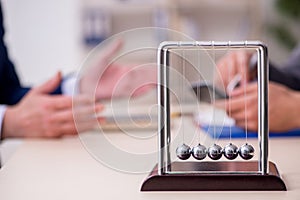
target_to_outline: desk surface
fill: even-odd
[[[220,199],[224,200],[229,199],[274,199],[300,199],[300,163],[298,156],[300,149],[300,138],[271,139],[270,144],[270,159],[277,164],[285,182],[288,188],[288,192],[154,192],[146,193],[140,192],[140,188],[142,181],[146,178],[147,174],[132,174],[119,172],[108,168],[95,160],[85,149],[77,137],[54,140],[25,140],[13,156],[0,171],[0,198],[9,200],[22,199],[38,200],[43,199],[70,199],[74,200],[79,199],[170,199],[204,199]]]

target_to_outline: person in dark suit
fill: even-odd
[[[300,43],[293,51],[288,59],[286,63],[285,63],[279,68],[272,65],[270,65],[269,71],[270,77],[270,81],[273,81],[284,85],[290,88],[291,89],[299,91],[300,89]]]
[[[0,118],[2,122],[1,138],[12,137],[57,137],[66,134],[76,134],[76,129],[73,120],[70,116],[72,101],[71,97],[59,95],[61,92],[61,74],[59,73],[49,81],[39,87],[31,89],[28,87],[24,87],[21,85],[13,64],[9,58],[4,41],[4,33],[2,9],[0,3],[0,82]],[[58,123],[60,120],[50,122],[52,121],[47,118],[52,114],[57,115],[59,114],[66,118],[65,122],[60,121],[60,126],[52,129],[51,123]],[[56,94],[55,96],[51,96],[50,94]]]
[[[300,128],[300,107],[298,105],[300,101],[300,46],[298,46],[292,53],[285,64],[279,68],[272,65],[270,65],[269,72],[269,127],[271,132],[280,132]],[[251,75],[249,64],[250,59],[252,55],[249,52],[239,51],[230,54],[221,59],[217,64],[218,68],[222,77],[225,88],[229,82],[229,77],[233,77],[238,73],[242,74],[242,78],[240,86],[235,88],[229,95],[231,97],[230,101],[218,101],[216,105],[222,107],[225,105],[225,109],[230,113],[232,118],[236,119],[236,124],[241,127],[256,131],[258,127],[257,110],[258,109],[257,102],[257,81],[251,81],[257,77]],[[245,101],[247,107],[247,111],[245,114]],[[246,91],[246,96],[243,95]],[[246,118],[247,120],[247,128],[246,125]]]
[[[0,90],[1,94],[0,99],[0,103],[3,104],[11,105],[15,104],[28,92],[29,88],[25,88],[20,85],[20,82],[16,73],[14,67],[12,63],[8,57],[8,55],[6,47],[4,43],[4,37],[3,18],[1,4],[0,5],[0,38],[1,36],[0,43]]]
[[[104,53],[100,55],[98,65],[94,66],[82,76],[79,82],[79,87],[82,93],[75,97],[63,95],[66,84],[71,88],[68,93],[71,94],[75,87],[76,77],[72,77],[71,81],[63,79],[61,73],[57,73],[52,79],[37,87],[33,88],[23,87],[20,83],[13,64],[9,58],[6,47],[4,43],[4,34],[2,10],[0,2],[0,134],[1,138],[16,137],[59,137],[65,135],[73,135],[80,131],[93,128],[98,119],[92,120],[91,116],[103,109],[103,105],[99,103],[95,103],[95,100],[109,99],[113,97],[122,97],[130,95],[139,95],[151,88],[156,81],[156,68],[137,68],[134,66],[121,66],[111,63],[111,58],[120,50],[123,41],[118,40],[106,47]],[[76,120],[76,127],[74,121],[75,111],[79,113],[81,121]],[[74,100],[80,109],[76,109],[72,109],[72,103]],[[93,98],[91,98],[91,92],[95,92]],[[141,76],[139,74],[147,74],[147,77]]]
[[[41,85],[34,88],[24,87],[21,85],[13,64],[9,58],[4,40],[4,33],[2,9],[0,3],[0,132],[1,140],[10,137],[45,137],[49,138],[56,137],[60,137],[64,135],[75,135],[81,126],[77,120],[76,128],[73,116],[74,113],[72,109],[72,96],[62,95],[62,89],[61,87],[63,83],[61,73],[57,73],[53,78]],[[89,110],[91,111],[84,114],[90,117],[95,112],[99,112],[104,107],[100,104],[96,104],[83,96],[76,98],[76,103],[82,105],[82,109]],[[83,126],[86,129],[93,127],[95,123],[95,120],[89,120],[89,122],[84,122]]]

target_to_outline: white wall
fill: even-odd
[[[82,58],[80,56],[80,39],[79,27],[80,23],[79,0],[62,0],[58,1],[44,0],[2,0],[2,6],[6,31],[6,39],[9,52],[11,58],[15,64],[22,83],[31,85],[39,83],[52,76],[56,71],[61,70],[66,74],[72,71],[79,65]]]

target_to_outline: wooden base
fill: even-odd
[[[285,191],[286,187],[278,172],[276,165],[269,161],[269,174],[263,175],[256,173],[258,164],[256,161],[246,162],[240,161],[242,162],[173,162],[170,167],[172,171],[178,171],[185,172],[183,171],[196,172],[194,173],[189,173],[169,174],[159,175],[157,169],[157,165],[154,169],[143,183],[140,191],[274,191],[278,190]],[[213,171],[219,172],[221,173],[210,173]],[[197,171],[201,171],[201,173],[196,173]],[[250,172],[248,173],[240,173],[242,172]]]

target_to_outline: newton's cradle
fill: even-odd
[[[158,49],[157,61],[158,67],[158,104],[160,108],[158,112],[158,163],[142,185],[141,191],[210,191],[259,190],[263,191],[272,190],[286,190],[286,187],[281,177],[275,164],[268,160],[268,136],[269,132],[268,125],[268,62],[267,47],[262,43],[258,41],[230,41],[226,42],[204,41],[167,41],[161,43]],[[254,150],[253,146],[246,141],[244,144],[238,147],[231,141],[222,148],[217,142],[207,148],[207,147],[200,143],[192,147],[184,143],[178,146],[175,153],[180,161],[171,161],[171,137],[170,84],[170,55],[173,50],[198,50],[211,51],[231,49],[248,49],[257,51],[258,113],[258,149]],[[255,153],[259,158],[256,160],[251,160]],[[194,161],[185,161],[193,157]],[[226,160],[219,160],[223,155]],[[208,157],[210,161],[202,160]],[[240,160],[234,160],[240,157]],[[213,92],[213,100],[215,97]]]

